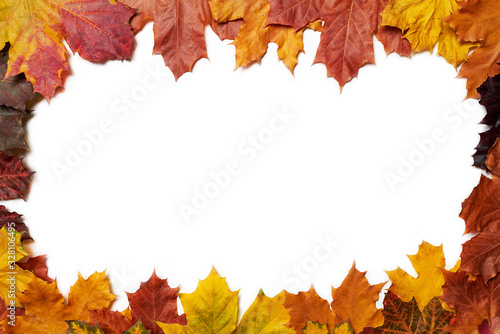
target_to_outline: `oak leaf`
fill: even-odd
[[[23,72],[28,80],[32,83],[35,91],[41,93],[48,101],[52,98],[57,87],[62,86],[62,80],[63,72],[69,71],[65,47],[62,42],[64,36],[73,52],[77,52],[85,59],[99,62],[110,59],[125,59],[130,56],[132,45],[133,35],[128,22],[133,13],[131,9],[114,1],[106,0],[4,0],[0,12],[0,46],[10,43],[8,67],[6,75],[7,79]]]
[[[19,74],[11,77],[4,80],[8,67],[7,63],[9,58],[8,52],[10,45],[6,45],[2,51],[0,51],[0,105],[11,107],[25,112],[26,102],[33,99],[35,96],[32,84],[26,81],[24,74]]]
[[[186,315],[178,315],[177,306],[178,292],[180,288],[171,288],[166,279],[160,279],[154,271],[151,277],[147,282],[141,283],[140,287],[135,293],[127,293],[129,301],[133,322],[141,320],[146,329],[151,330],[153,334],[163,333],[161,329],[154,321],[165,323],[175,323],[183,325],[186,324]]]
[[[15,212],[9,212],[2,204],[0,207],[0,229],[5,226],[8,227],[9,225],[13,226],[16,231],[20,232],[22,236],[21,239],[22,241],[27,240],[32,240],[27,227],[22,221],[21,215]]]
[[[319,296],[312,286],[308,292],[300,292],[297,294],[292,294],[285,291],[285,302],[284,304],[291,318],[290,322],[285,325],[295,329],[296,333],[300,334],[308,322],[316,323],[319,325],[326,325],[327,330],[335,328],[335,317],[328,302]]]
[[[29,115],[19,110],[9,107],[4,106],[0,106],[0,151],[6,152],[8,150],[17,148],[26,150],[28,148],[24,140],[24,136],[25,132],[23,126],[23,118]]]
[[[491,179],[483,175],[482,174],[479,183],[473,190],[469,196],[462,204],[462,209],[460,216],[465,222],[465,233],[479,232],[483,230],[491,223],[500,220],[500,180],[496,179]]]
[[[478,98],[479,96],[476,89],[484,83],[488,77],[492,77],[500,73],[500,31],[498,28],[500,25],[500,3],[496,0],[482,0],[480,1],[463,1],[459,2],[459,8],[445,20],[457,33],[459,40],[469,42],[479,42],[480,46],[470,55],[459,71],[459,77],[467,78],[468,97]]]
[[[478,277],[474,280],[466,273],[462,271],[455,273],[444,271],[445,283],[443,290],[442,300],[443,300],[456,311],[456,321],[453,325],[446,328],[446,330],[454,334],[478,334],[478,326],[482,323],[485,318],[490,324],[494,317],[500,314],[500,276],[496,276],[485,283],[483,279]]]
[[[132,326],[133,322],[117,311],[112,311],[107,308],[101,308],[101,309],[89,311],[89,315],[90,321],[88,322],[90,325],[94,325],[98,324],[101,329],[107,334],[121,334]]]
[[[127,330],[122,333],[124,334],[150,334],[151,332],[144,327],[141,321],[138,321],[137,323]]]
[[[474,166],[486,169],[485,163],[487,154],[494,144],[498,137],[500,137],[500,74],[494,77],[490,77],[477,89],[481,97],[479,103],[486,108],[486,114],[480,123],[490,127],[487,131],[480,133],[480,141],[476,148],[476,151],[473,156],[474,158]]]
[[[416,279],[399,267],[395,270],[386,272],[393,285],[388,289],[405,302],[409,302],[414,298],[421,311],[434,297],[438,297],[442,295],[442,287],[444,283],[444,277],[441,270],[445,267],[445,260],[442,245],[438,247],[432,245],[424,241],[419,247],[418,253],[414,255],[408,255],[408,257],[418,275]]]
[[[25,199],[25,194],[29,187],[29,179],[34,173],[27,170],[22,164],[22,159],[17,157],[10,157],[0,150],[0,200],[4,200],[20,198]]]
[[[0,299],[8,303],[14,300],[15,306],[21,307],[18,299],[19,293],[23,292],[27,287],[34,274],[29,271],[24,270],[17,265],[16,262],[23,259],[27,254],[22,245],[21,238],[21,234],[14,230],[4,227],[0,229]],[[11,287],[13,284],[15,288],[15,293],[13,296]]]
[[[373,35],[377,29],[379,13],[381,2],[377,0],[347,0],[343,1],[325,0],[269,0],[271,7],[267,23],[291,26],[297,31],[305,27],[308,23],[320,20],[325,22],[321,36],[321,41],[313,63],[322,63],[326,65],[328,76],[334,77],[338,82],[341,88],[349,81],[357,75],[360,68],[367,63],[374,63]]]
[[[91,326],[84,321],[67,321],[69,327],[66,333],[71,334],[105,334],[98,325],[92,326]]]
[[[54,280],[48,276],[48,268],[46,264],[46,255],[40,255],[42,256],[31,257],[25,262],[17,262],[18,266],[23,269],[32,272],[36,276],[41,279],[49,283],[50,283]]]
[[[460,269],[474,275],[481,275],[485,282],[494,277],[500,272],[500,221],[496,221],[491,223],[479,234],[463,244],[463,250],[461,254],[461,259],[462,261]]]
[[[333,301],[331,305],[332,309],[335,314],[335,320],[337,325],[347,320],[355,333],[359,333],[366,327],[377,327],[383,324],[383,314],[377,309],[375,305],[379,298],[379,295],[385,283],[370,285],[365,276],[367,272],[361,272],[357,270],[354,263],[351,269],[339,288],[336,289],[332,288]]]
[[[284,325],[290,321],[290,317],[284,305],[285,299],[285,295],[283,291],[274,297],[273,298],[267,297],[261,290],[249,308],[245,312],[234,334],[255,334],[259,333],[266,334],[292,334],[296,331]]]
[[[105,274],[96,272],[87,279],[84,279],[80,274],[76,283],[71,287],[67,304],[57,288],[56,282],[48,283],[34,276],[32,278],[23,294],[18,295],[20,302],[24,305],[26,312],[25,316],[18,317],[16,321],[16,326],[9,328],[9,333],[18,334],[23,334],[28,333],[32,334],[63,333],[68,329],[68,325],[66,321],[71,320],[84,321],[88,323],[90,320],[89,313],[93,310],[104,308],[108,308],[111,300],[114,296],[109,291],[109,281],[105,278]]]
[[[167,333],[213,333],[228,334],[233,333],[236,327],[238,311],[238,291],[231,292],[228,287],[225,278],[220,277],[213,267],[206,280],[200,280],[197,288],[192,294],[180,294],[180,299],[187,318],[187,325],[169,324],[158,322],[156,323]]]
[[[389,291],[384,299],[384,308],[383,310],[385,321],[383,326],[379,328],[383,333],[413,334],[422,333],[445,334],[447,332],[443,329],[446,327],[453,316],[453,313],[443,309],[438,298],[434,297],[424,308],[422,313],[413,297],[408,303],[400,300],[396,295]]]
[[[267,20],[270,7],[269,3],[264,0],[245,1],[239,0],[210,0],[209,2],[213,16],[217,22],[229,22],[242,19],[243,21],[240,30],[233,43],[236,48],[236,68],[248,66],[256,62],[259,63],[266,52],[269,43],[274,42],[278,45],[278,57],[292,73],[298,61],[297,58],[299,53],[303,51],[303,28],[295,32],[293,28],[277,25],[273,25],[267,26]]]
[[[410,42],[412,48],[412,52],[433,51],[434,47],[438,44],[438,54],[442,56],[451,64],[456,67],[463,63],[467,58],[470,49],[477,45],[473,43],[459,42],[455,31],[443,19],[449,16],[458,6],[455,0],[444,1],[422,0],[390,0],[382,13],[382,25],[397,27],[404,32],[404,38]]]

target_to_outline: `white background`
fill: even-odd
[[[385,271],[399,266],[413,273],[406,254],[415,254],[422,239],[437,245],[443,244],[450,268],[460,255],[464,223],[458,216],[462,202],[477,183],[481,172],[470,166],[484,110],[475,103],[464,102],[466,81],[455,78],[457,71],[442,58],[425,53],[414,56],[412,60],[393,55],[387,58],[380,43],[376,42],[376,65],[365,66],[340,94],[336,80],[327,77],[324,65],[312,65],[320,34],[310,31],[305,33],[305,54],[300,55],[294,78],[277,57],[274,43],[260,65],[235,71],[234,50],[229,41],[221,42],[209,28],[206,32],[209,58],[199,61],[192,72],[175,81],[160,56],[150,56],[154,40],[150,24],[137,37],[138,44],[132,62],[110,62],[104,65],[89,64],[76,56],[71,58],[72,75],[67,79],[66,89],[49,103],[37,104],[34,118],[28,122],[29,152],[25,163],[36,172],[27,202],[13,201],[6,204],[9,209],[22,213],[36,242],[29,247],[33,255],[48,254],[49,276],[56,278],[61,291],[66,294],[80,272],[85,276],[106,269],[118,299],[113,308],[121,310],[128,304],[124,291],[133,292],[150,277],[154,267],[161,278],[168,278],[171,286],[181,285],[181,292],[192,292],[214,265],[233,290],[241,289],[241,309],[246,310],[261,287],[270,296],[284,289],[295,292],[314,285],[321,296],[330,300],[331,286],[339,286],[355,259],[358,270],[366,271],[371,284],[387,281]],[[191,205],[195,189],[201,189],[211,181],[209,173],[223,170],[230,160],[239,161],[242,170],[188,225],[180,215],[179,204]],[[446,137],[414,172],[392,191],[383,174],[397,171],[401,157],[406,158],[419,149],[414,141],[430,139],[434,130],[441,129]],[[270,125],[274,110],[286,108],[297,117],[249,162],[238,151],[238,147]],[[64,164],[69,151],[87,140],[83,132],[95,129],[107,118],[114,127],[71,172],[65,173],[60,182],[54,170],[54,163]],[[124,94],[138,93],[150,70],[163,72],[163,82],[125,116],[118,112]],[[320,261],[313,260],[315,251],[328,237],[339,246]],[[297,286],[290,281],[293,265],[308,271]],[[468,117],[459,116],[458,111],[471,111]]]

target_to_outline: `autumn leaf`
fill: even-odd
[[[105,276],[105,272],[98,273],[96,272],[87,279],[84,279],[80,273],[78,275],[78,280],[71,288],[68,297],[68,305],[67,309],[71,319],[74,320],[83,320],[87,322],[90,320],[89,311],[104,308],[109,306],[112,300],[114,300],[116,296],[110,293],[109,281]]]
[[[19,299],[24,306],[26,311],[25,316],[19,317],[16,320],[15,326],[8,326],[4,323],[4,328],[8,333],[17,334],[23,334],[27,333],[34,334],[61,333],[65,333],[69,325],[64,321],[65,309],[64,298],[59,292],[55,282],[49,283],[35,277],[30,282],[23,294],[19,295]]]
[[[4,0],[0,12],[0,46],[10,43],[8,67],[6,80],[24,71],[27,78],[33,85],[35,91],[41,93],[48,101],[52,98],[57,87],[62,86],[62,79],[63,73],[69,71],[65,47],[62,42],[63,36],[73,52],[77,52],[85,59],[101,62],[110,59],[125,59],[129,57],[132,45],[133,35],[128,22],[134,11],[127,7],[110,0]]]
[[[7,65],[9,57],[8,52],[10,46],[8,43],[0,53],[0,105],[14,108],[25,112],[26,102],[33,99],[35,96],[32,84],[26,80],[23,74],[16,75],[4,80],[8,67]]]
[[[384,307],[382,311],[385,319],[383,326],[380,328],[384,334],[385,332],[396,333],[417,333],[418,327],[421,320],[421,314],[417,304],[413,297],[409,302],[405,302],[399,299],[396,295],[389,291],[384,299]]]
[[[36,276],[41,279],[49,283],[50,283],[54,280],[47,275],[48,271],[48,268],[46,264],[46,255],[40,255],[42,256],[31,257],[25,262],[17,262],[18,266],[23,269],[32,272]]]
[[[22,159],[17,157],[10,157],[0,150],[0,200],[5,200],[19,198],[25,199],[25,193],[27,192],[29,185],[29,179],[34,173],[27,170],[22,164]]]
[[[465,222],[465,233],[479,232],[485,229],[487,225],[500,219],[500,184],[499,180],[493,180],[483,175],[482,174],[479,183],[473,190],[469,196],[462,204],[462,209],[460,216]]]
[[[6,152],[8,150],[17,148],[26,150],[28,148],[24,140],[24,136],[23,119],[28,115],[19,110],[9,107],[4,106],[0,106],[0,151]]]
[[[127,318],[121,313],[117,311],[112,311],[107,308],[103,308],[96,310],[90,310],[89,315],[90,321],[88,322],[90,325],[94,325],[98,324],[101,329],[107,334],[121,334],[132,326],[133,322]]]
[[[259,333],[266,334],[292,334],[296,331],[284,325],[290,321],[290,317],[284,305],[285,299],[285,295],[283,291],[274,297],[273,298],[267,297],[261,290],[255,300],[244,314],[234,334],[255,334]]]
[[[321,325],[326,325],[327,329],[333,329],[335,326],[335,318],[328,302],[319,296],[316,292],[312,286],[308,292],[300,292],[297,294],[292,294],[285,291],[285,301],[284,305],[290,315],[291,321],[285,325],[295,329],[296,333],[300,334],[308,322],[312,322]]]
[[[386,271],[393,285],[388,289],[405,302],[409,302],[414,298],[421,311],[434,297],[438,297],[442,295],[442,286],[444,283],[444,278],[441,269],[445,267],[445,260],[442,245],[438,247],[432,245],[424,241],[419,247],[418,253],[414,255],[409,255],[408,257],[418,275],[416,279],[398,267],[395,271]]]
[[[18,295],[20,302],[24,305],[26,312],[25,316],[17,318],[15,327],[9,327],[9,333],[18,334],[23,334],[28,333],[33,334],[64,333],[68,328],[67,320],[73,320],[89,322],[89,313],[94,310],[109,307],[111,299],[115,296],[109,292],[109,283],[104,274],[95,272],[88,279],[84,279],[80,274],[78,280],[71,288],[68,297],[68,304],[64,304],[64,299],[57,288],[56,282],[48,283],[34,276],[32,278],[23,294]]]
[[[336,289],[332,288],[333,301],[331,305],[333,312],[336,314],[335,319],[337,325],[347,320],[355,333],[359,333],[366,327],[377,327],[383,324],[383,314],[377,309],[375,303],[379,300],[379,295],[385,283],[370,285],[365,276],[367,272],[359,272],[355,267],[354,263],[347,276],[342,283],[340,287]]]
[[[326,0],[269,0],[271,7],[267,24],[279,24],[293,27],[297,32],[309,23],[319,19],[325,22],[321,36],[321,41],[313,63],[322,63],[326,65],[328,76],[334,77],[338,81],[341,88],[349,81],[357,75],[360,68],[367,63],[374,63],[373,36],[377,28],[380,4],[379,0],[344,0],[340,1]]]
[[[500,141],[497,137],[497,139],[491,148],[488,152],[487,158],[485,164],[488,169],[491,173],[492,174],[492,178],[499,178],[500,176]]]
[[[17,317],[19,317],[24,315],[24,309],[15,307],[12,309],[13,305],[9,305],[9,309],[7,308],[5,303],[4,301],[0,299],[0,334],[4,334],[6,333],[3,329],[1,325],[3,323],[9,323],[7,322],[15,323],[16,316]]]
[[[27,227],[22,221],[22,216],[15,212],[9,212],[2,204],[0,207],[0,229],[5,226],[8,227],[14,225],[13,228],[17,231],[22,234],[21,241],[28,240],[32,240]]]
[[[404,38],[410,42],[412,49],[412,53],[424,51],[433,51],[434,47],[438,44],[438,54],[442,56],[451,64],[456,67],[463,63],[467,58],[470,49],[477,44],[459,42],[455,31],[443,19],[449,16],[458,6],[455,0],[444,1],[424,0],[390,0],[382,13],[382,25],[397,27],[404,32]]]
[[[500,316],[498,316],[494,318],[493,319],[490,327],[487,320],[484,320],[482,324],[478,327],[478,330],[479,334],[499,334],[500,332]]]
[[[122,333],[124,334],[150,334],[151,332],[144,327],[141,321],[138,321],[136,324],[127,330]]]
[[[479,234],[463,244],[463,250],[461,256],[462,263],[460,269],[477,276],[481,275],[485,282],[494,277],[500,272],[500,221],[496,221],[491,223]]]
[[[327,324],[322,324],[308,320],[307,321],[305,327],[298,333],[309,334],[330,334]]]
[[[396,333],[400,334],[407,333],[423,333],[444,334],[447,332],[444,329],[448,324],[454,314],[443,309],[438,298],[434,298],[426,305],[421,313],[414,298],[407,302],[400,300],[396,295],[389,291],[384,299],[384,307],[383,312],[385,320],[384,325],[379,329],[384,333]]]
[[[243,22],[234,43],[236,50],[236,68],[248,66],[254,63],[259,63],[266,52],[269,43],[274,42],[278,45],[278,56],[292,73],[298,61],[297,59],[298,55],[303,49],[303,28],[295,32],[293,28],[276,25],[267,26],[267,20],[270,7],[269,3],[264,0],[247,1],[237,0],[210,0],[209,2],[214,19],[219,22],[229,22],[242,19]]]
[[[183,325],[186,324],[186,315],[178,315],[177,306],[177,294],[180,288],[171,288],[166,280],[160,279],[154,271],[151,277],[147,282],[141,283],[140,287],[135,293],[127,293],[131,310],[133,322],[141,320],[144,326],[155,334],[162,333],[161,328],[154,322],[157,321],[164,323],[175,323]]]
[[[459,8],[455,12],[445,19],[456,32],[460,41],[473,42],[479,42],[480,46],[470,55],[459,71],[459,77],[467,78],[468,97],[479,98],[476,89],[484,83],[488,77],[492,77],[500,73],[500,31],[500,3],[496,0],[482,0],[480,1],[463,1],[459,2]]]
[[[453,325],[446,328],[446,330],[454,334],[477,334],[479,325],[486,319],[491,322],[493,318],[499,314],[500,310],[500,276],[496,276],[485,283],[483,279],[479,277],[474,280],[466,273],[462,271],[455,273],[444,271],[445,282],[442,299],[456,311],[456,321]]]
[[[238,291],[231,292],[228,287],[225,278],[221,278],[213,267],[208,277],[204,280],[200,280],[197,288],[192,294],[180,294],[180,299],[187,318],[187,325],[169,324],[158,322],[156,323],[167,333],[218,333],[222,334],[227,333],[233,333],[236,326],[238,311]]]
[[[99,327],[98,325],[92,326],[91,326],[84,321],[68,321],[69,328],[66,332],[69,334],[105,334]]]
[[[494,144],[498,137],[500,137],[500,74],[492,78],[488,78],[477,90],[481,97],[479,103],[486,108],[486,115],[480,123],[489,127],[488,130],[480,134],[480,141],[476,148],[476,151],[474,155],[474,166],[486,169],[485,163],[487,154]]]
[[[0,231],[0,299],[1,299],[8,303],[14,302],[16,306],[20,307],[18,298],[18,294],[26,289],[29,282],[33,275],[33,273],[24,270],[17,265],[16,262],[24,258],[27,254],[22,245],[21,238],[21,234],[14,230],[3,227]],[[14,292],[12,291],[12,287],[14,287]]]
[[[137,15],[131,20],[132,28],[137,32],[141,30],[147,22],[154,21],[154,43],[153,53],[162,55],[166,66],[171,70],[176,80],[185,73],[191,71],[194,65],[199,59],[208,57],[207,54],[204,33],[205,26],[211,23],[212,19],[208,5],[207,0],[121,0],[119,1],[134,8],[138,9]]]
[[[411,46],[408,40],[405,38],[403,38],[402,30],[396,27],[386,26],[381,25],[382,23],[382,18],[381,14],[387,5],[390,0],[380,0],[379,13],[376,34],[375,32],[376,37],[384,46],[385,51],[387,56],[388,55],[394,52],[402,56],[406,57],[410,57],[412,53]]]

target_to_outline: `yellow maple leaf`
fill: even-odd
[[[21,240],[21,234],[15,230],[7,231],[7,227],[3,227],[0,231],[0,298],[5,302],[7,306],[14,304],[14,306],[20,307],[21,306],[16,296],[25,290],[29,282],[34,275],[31,271],[24,270],[16,265],[15,263],[28,255],[23,248]]]
[[[78,280],[71,288],[68,297],[68,313],[72,320],[77,320],[89,322],[90,321],[89,310],[95,310],[108,307],[113,299],[114,300],[116,296],[110,293],[109,281],[105,276],[105,272],[98,273],[96,272],[86,280],[78,272]]]
[[[213,333],[228,334],[233,333],[236,327],[238,308],[238,291],[233,292],[229,290],[228,286],[225,279],[220,277],[213,267],[208,277],[204,280],[200,280],[197,288],[194,293],[188,294],[181,293],[179,296],[187,318],[187,325],[157,323],[165,333]]]
[[[86,280],[80,275],[77,281],[70,291],[68,304],[64,304],[64,299],[57,287],[56,282],[48,283],[34,276],[29,283],[24,293],[19,295],[19,300],[24,306],[26,314],[16,318],[16,325],[11,327],[4,323],[4,328],[8,328],[7,332],[14,334],[54,334],[65,333],[68,328],[68,324],[65,320],[89,321],[88,311],[99,309],[105,307],[109,307],[110,299],[113,295],[109,293],[109,284],[103,273],[95,273]]]
[[[226,22],[243,19],[243,23],[233,44],[236,48],[236,67],[248,66],[256,62],[259,63],[262,58],[266,53],[269,43],[273,42],[278,45],[278,56],[292,73],[298,61],[297,58],[299,53],[303,51],[303,29],[296,32],[290,27],[274,25],[266,26],[270,5],[266,0],[209,0],[212,14],[217,22]],[[321,24],[319,21],[308,27],[319,30],[322,28]]]
[[[273,298],[268,297],[261,291],[252,304],[247,310],[243,316],[241,321],[234,334],[255,334],[259,333],[266,334],[291,334],[296,333],[294,329],[285,326],[291,319],[289,314],[284,305],[285,299],[285,295],[284,291],[281,292]]]
[[[431,51],[434,49],[435,45],[439,43],[438,50],[438,54],[442,56],[451,64],[456,68],[466,60],[470,49],[478,45],[477,43],[459,42],[456,32],[442,19],[447,17],[458,8],[456,0],[444,0],[440,1],[432,0],[390,0],[382,14],[382,25],[398,27],[404,32],[404,36],[410,43],[412,48],[412,52]]]
[[[386,272],[391,280],[392,284],[389,290],[396,294],[399,298],[405,302],[409,302],[414,297],[421,312],[433,297],[440,297],[443,293],[442,287],[445,282],[443,274],[441,270],[445,268],[445,261],[442,244],[438,247],[434,246],[424,241],[419,247],[418,253],[414,255],[409,255],[408,257],[419,277],[414,278],[399,267],[395,270]]]

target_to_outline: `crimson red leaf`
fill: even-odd
[[[177,307],[178,293],[179,288],[170,288],[166,279],[160,279],[154,271],[151,277],[147,282],[141,283],[140,288],[134,293],[127,293],[131,310],[132,317],[134,322],[141,320],[145,328],[152,331],[152,334],[164,333],[159,326],[155,323],[155,320],[164,323],[186,325],[187,320],[185,315],[178,315]]]
[[[5,200],[19,198],[25,199],[25,194],[29,187],[29,179],[34,173],[27,170],[22,164],[22,159],[15,157],[8,157],[5,153],[0,151],[0,200]]]
[[[358,71],[363,65],[374,62],[373,37],[378,25],[380,6],[382,5],[379,0],[347,0],[343,1],[325,0],[267,0],[271,5],[267,23],[291,26],[298,30],[302,28],[307,24],[320,19],[325,22],[321,36],[321,40],[314,63],[322,63],[326,65],[328,75],[334,77],[339,83],[340,87],[344,86],[346,82],[357,76]]]
[[[130,19],[135,12],[132,8],[119,3],[112,4],[109,0],[76,0],[66,2],[64,8],[61,8],[61,14],[66,36],[66,40],[68,44],[73,52],[78,52],[82,58],[96,62],[101,62],[107,60],[116,59],[122,60],[130,57],[134,35],[129,24]]]
[[[496,334],[500,333],[500,316],[496,316],[492,321],[491,326],[489,326],[488,321],[484,320],[482,324],[478,327],[479,334]]]

